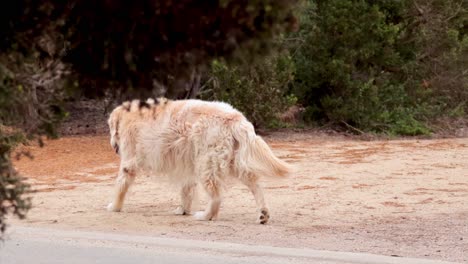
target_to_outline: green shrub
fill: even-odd
[[[360,130],[410,135],[425,134],[430,132],[427,121],[448,113],[466,115],[468,104],[468,60],[468,39],[466,29],[467,16],[466,1],[412,1],[330,0],[308,1],[301,18],[301,30],[291,35],[291,51],[296,69],[296,77],[293,91],[306,108],[305,119],[311,122],[333,122],[339,124],[347,124]]]
[[[31,205],[30,198],[26,197],[27,193],[29,190],[29,185],[25,183],[12,166],[11,157],[12,148],[17,144],[25,141],[24,134],[16,132],[6,132],[4,127],[0,127],[0,206],[0,233],[3,233],[7,225],[5,221],[8,214],[11,214],[21,219],[24,218]]]
[[[411,47],[412,60],[403,68],[408,75],[408,89],[415,87],[411,90],[413,98],[421,98],[428,107],[421,118],[432,119],[442,116],[450,116],[456,113],[459,116],[466,117],[468,112],[468,1],[459,0],[447,1],[443,0],[421,1],[411,0],[406,10],[407,24],[401,38],[401,43],[409,43],[402,45],[401,50],[405,47]]]
[[[210,75],[211,79],[207,83],[204,90],[201,95],[202,99],[216,100],[227,102],[231,104],[245,114],[253,123],[256,127],[277,126],[276,115],[281,112],[290,104],[296,101],[293,96],[286,97],[289,87],[293,79],[294,70],[291,58],[287,53],[278,53],[257,61],[248,67],[244,66],[231,66],[219,61],[213,61]]]

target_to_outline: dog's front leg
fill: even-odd
[[[112,203],[107,206],[108,211],[118,212],[122,209],[125,196],[130,186],[134,181],[136,174],[136,170],[131,166],[122,166],[122,164],[116,181],[114,198]]]
[[[213,178],[204,179],[202,183],[204,188],[208,195],[209,195],[210,199],[206,208],[205,211],[199,211],[194,213],[194,218],[197,220],[203,220],[201,221],[212,220],[217,218],[219,211],[221,202],[220,189],[221,187],[220,182]]]
[[[173,212],[177,215],[186,215],[190,214],[193,199],[196,189],[196,183],[188,183],[183,186],[181,190],[181,206],[180,206]]]

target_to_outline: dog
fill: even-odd
[[[257,223],[266,224],[270,217],[261,188],[258,183],[260,176],[286,177],[292,169],[289,164],[277,158],[263,139],[255,133],[254,127],[243,114],[227,103],[196,100],[169,100],[164,97],[145,101],[135,100],[125,102],[113,110],[109,116],[110,144],[120,157],[120,166],[116,182],[115,198],[108,206],[108,211],[121,211],[127,190],[141,170],[157,175],[166,175],[181,186],[181,204],[174,212],[181,215],[190,214],[192,201],[197,184],[201,184],[210,198],[206,210],[193,213],[196,220],[213,220],[217,218],[220,207],[223,182],[227,177],[237,178],[251,191],[256,201],[258,213]]]

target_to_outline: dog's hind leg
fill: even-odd
[[[180,206],[173,212],[177,215],[185,215],[190,214],[190,212],[194,195],[194,194],[196,190],[196,183],[187,183],[182,187],[181,192],[181,206]]]
[[[245,177],[240,177],[241,181],[245,184],[252,193],[255,199],[257,205],[257,209],[259,213],[258,220],[257,218],[257,223],[262,224],[266,224],[268,221],[270,217],[268,209],[266,205],[264,197],[262,188],[260,187],[258,183],[258,179],[259,178],[254,175],[250,174]]]
[[[130,186],[134,181],[136,174],[136,169],[132,166],[121,166],[116,182],[115,188],[114,201],[108,205],[107,210],[117,212],[121,211],[126,194]]]

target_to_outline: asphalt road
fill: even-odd
[[[383,256],[370,254],[286,248],[228,243],[189,240],[143,236],[139,236],[111,233],[71,231],[52,229],[17,227],[8,232],[5,241],[0,247],[0,264],[18,264],[29,263],[40,264],[45,263],[49,264],[62,263],[72,264],[97,263],[107,264],[136,263],[151,263],[170,264],[174,263],[199,264],[226,264],[243,263],[247,264],[262,263],[294,264],[311,263],[333,264],[344,263],[365,263],[388,264],[392,263],[419,264],[435,264],[450,263],[440,261]]]

